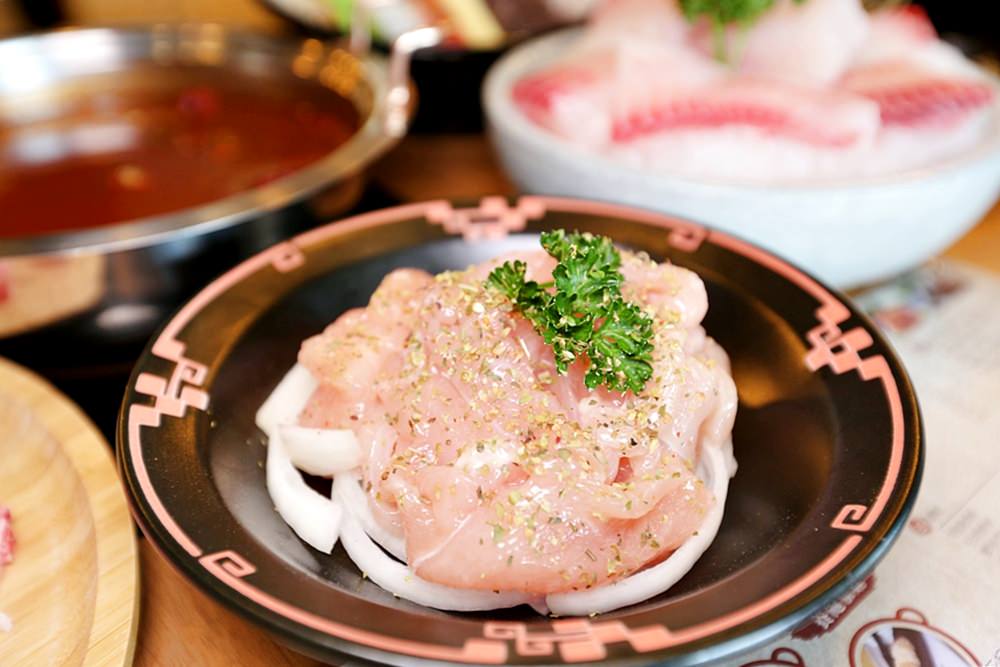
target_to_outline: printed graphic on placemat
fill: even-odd
[[[895,618],[878,620],[864,626],[853,638],[851,649],[851,667],[976,667],[981,664],[969,650],[953,637],[941,630],[930,625],[923,614],[913,609],[900,609]]]
[[[902,358],[920,399],[926,431],[926,456],[922,484],[910,519],[896,546],[874,572],[875,586],[858,584],[827,609],[821,610],[784,640],[759,650],[731,665],[795,665],[801,667],[935,667],[1000,666],[1000,523],[996,508],[1000,506],[1000,453],[996,435],[1000,430],[1000,344],[1000,277],[959,263],[940,261],[859,296],[856,301],[879,323]]]
[[[833,631],[872,591],[875,585],[875,575],[870,575],[853,586],[843,595],[828,607],[813,617],[807,622],[794,631],[792,635],[794,638],[806,640],[815,638]]]
[[[882,328],[891,333],[901,333],[913,328],[928,316],[933,316],[935,309],[966,286],[967,281],[948,264],[941,263],[931,265],[905,275],[887,285],[868,292],[857,297],[858,302]]]

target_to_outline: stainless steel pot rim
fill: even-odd
[[[399,140],[406,127],[394,128],[389,121],[398,102],[390,97],[389,61],[375,54],[367,54],[358,60],[363,68],[363,76],[372,93],[372,108],[357,132],[346,142],[321,159],[289,175],[259,187],[195,207],[159,215],[93,228],[14,238],[0,238],[0,257],[46,254],[107,253],[154,245],[167,239],[174,240],[202,235],[237,225],[266,213],[279,210],[316,192],[338,179],[356,173]],[[110,34],[115,37],[147,37],[164,27],[160,26],[119,28],[74,28],[0,40],[0,55],[4,46],[36,40],[56,40],[66,36]],[[305,40],[285,39],[225,28],[211,24],[182,24],[171,28],[192,30],[209,26],[231,38],[295,47]]]

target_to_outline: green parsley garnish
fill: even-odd
[[[679,0],[681,9],[687,19],[692,22],[703,16],[707,17],[712,27],[715,58],[726,63],[729,58],[726,30],[729,25],[737,25],[744,29],[750,26],[773,5],[775,0]],[[793,0],[799,5],[806,0]]]
[[[640,392],[652,374],[652,320],[637,305],[624,300],[621,294],[621,257],[608,238],[585,233],[571,233],[559,230],[541,234],[541,246],[559,262],[553,273],[553,282],[543,284],[526,280],[526,265],[523,261],[506,262],[488,275],[487,284],[505,294],[553,350],[557,372],[564,375],[575,360],[586,354],[591,362],[585,376],[586,387],[592,389],[602,384],[611,390]]]

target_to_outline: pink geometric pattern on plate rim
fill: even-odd
[[[859,352],[873,343],[863,328],[844,332],[838,326],[851,316],[849,309],[813,279],[767,252],[725,234],[661,215],[616,205],[570,199],[533,196],[513,210],[528,212],[532,218],[547,210],[629,218],[668,229],[668,243],[683,251],[694,252],[705,239],[755,261],[807,291],[820,304],[816,311],[818,325],[806,335],[811,347],[804,362],[814,372],[827,365],[838,375],[856,369],[864,382],[876,379],[882,383],[889,404],[893,430],[889,465],[880,491],[872,505],[846,504],[830,525],[834,528],[852,532],[819,564],[783,588],[754,603],[723,617],[675,631],[654,625],[639,629],[582,619],[552,622],[552,632],[536,638],[523,623],[484,624],[484,638],[468,640],[460,647],[405,640],[337,623],[293,606],[262,591],[245,580],[256,568],[231,549],[205,555],[170,515],[149,479],[142,451],[141,426],[158,427],[163,415],[182,417],[188,408],[206,409],[208,397],[199,387],[205,380],[205,366],[185,357],[185,345],[177,335],[202,309],[235,284],[270,264],[278,272],[293,271],[304,263],[303,249],[328,238],[400,220],[427,216],[428,210],[439,225],[449,219],[450,202],[439,200],[406,205],[364,214],[320,227],[271,248],[243,262],[207,286],[177,313],[153,343],[151,353],[176,364],[169,379],[146,373],[137,376],[135,391],[155,397],[154,405],[131,404],[127,419],[127,445],[138,484],[151,510],[169,535],[212,575],[247,598],[277,614],[337,638],[399,654],[450,661],[500,664],[508,659],[508,639],[513,639],[515,651],[522,655],[538,655],[542,647],[558,648],[565,663],[597,659],[607,643],[627,640],[637,652],[649,652],[693,641],[741,624],[784,603],[808,589],[847,558],[863,540],[857,533],[869,531],[884,510],[899,475],[905,438],[902,399],[888,363],[881,355],[860,358]],[[467,234],[472,211],[464,209],[466,217],[455,231]],[[500,224],[509,230],[523,228],[516,216]],[[498,210],[494,199],[487,208],[487,213]]]
[[[491,196],[482,198],[478,206],[466,208],[455,208],[446,202],[433,202],[428,205],[424,214],[429,223],[441,225],[446,232],[452,234],[459,234],[467,241],[486,240],[503,238],[510,233],[523,230],[528,220],[542,217],[545,212],[545,205],[539,198],[528,196],[521,197],[515,206],[511,207],[506,197]]]

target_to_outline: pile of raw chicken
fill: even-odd
[[[458,272],[431,275],[411,268],[388,274],[366,308],[347,311],[321,334],[305,341],[298,358],[312,380],[296,425],[270,434],[269,468],[277,447],[294,447],[297,434],[354,433],[359,456],[335,481],[335,490],[347,483],[356,497],[343,497],[343,507],[373,516],[346,520],[340,534],[346,550],[370,579],[401,597],[446,610],[492,608],[527,603],[565,616],[605,611],[655,596],[681,577],[710,543],[720,524],[728,481],[735,468],[730,437],[738,401],[727,355],[700,326],[709,304],[703,281],[692,271],[621,250],[623,295],[653,317],[652,377],[639,395],[585,387],[586,360],[577,359],[563,376],[557,372],[552,351],[530,322],[512,310],[508,300],[485,284],[488,274],[505,260],[523,260],[529,280],[551,281],[556,261],[543,251],[517,253]],[[355,520],[409,568],[394,586],[388,567],[364,555],[348,529]],[[321,544],[307,537],[326,526],[313,515],[293,524],[305,503],[284,505],[278,475],[269,473],[269,489],[279,511],[311,545],[329,550],[336,539]],[[351,476],[361,476],[363,492]]]

